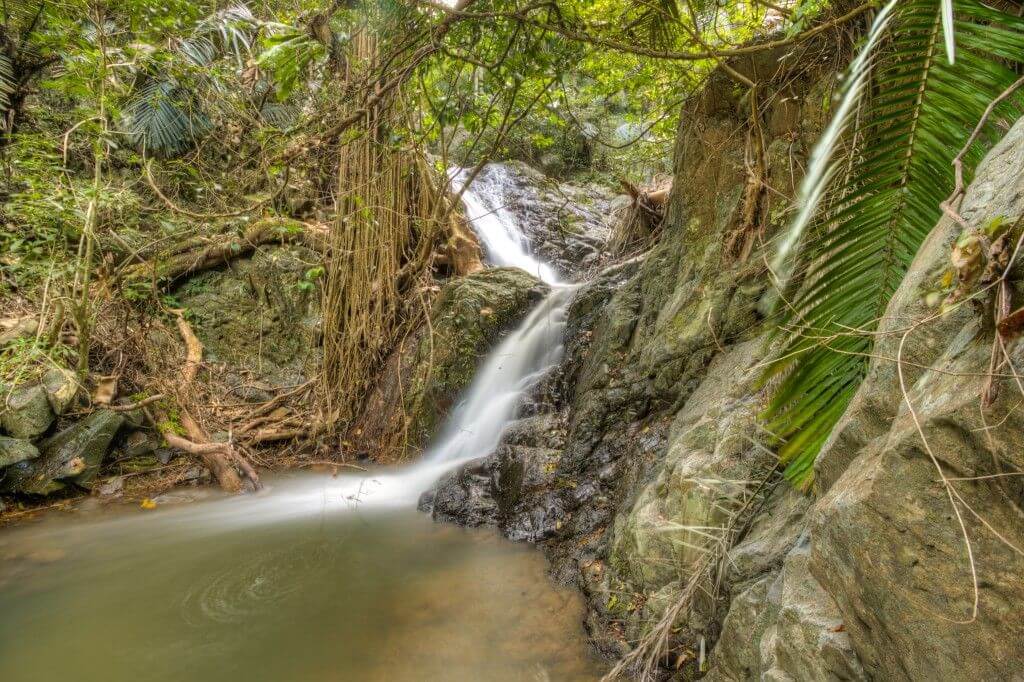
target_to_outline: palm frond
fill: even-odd
[[[7,55],[0,53],[0,113],[6,112],[11,107],[10,96],[15,92],[16,82],[13,65]]]
[[[269,125],[280,130],[287,130],[295,124],[299,116],[299,109],[294,105],[276,102],[266,102],[260,110],[260,116],[263,121]]]
[[[252,45],[261,23],[244,4],[238,4],[216,12],[201,21],[193,32],[193,40],[200,39],[213,48],[217,56],[232,56],[239,65],[244,64],[246,56],[250,53]]]
[[[198,67],[206,67],[210,65],[220,56],[218,48],[207,36],[201,35],[194,35],[182,40],[178,42],[177,47],[178,52],[189,62]]]
[[[195,142],[210,130],[212,125],[208,117],[198,106],[187,90],[171,79],[151,79],[140,87],[137,95],[124,109],[127,133],[132,144],[146,153],[165,158],[177,156],[194,146]]]
[[[782,351],[767,376],[785,374],[765,414],[769,429],[781,438],[780,454],[787,477],[805,489],[812,483],[814,459],[853,396],[866,372],[873,331],[921,244],[941,215],[940,204],[955,185],[951,160],[963,146],[988,104],[1018,77],[1011,66],[1020,67],[1024,53],[1024,21],[971,0],[955,0],[952,26],[944,30],[944,0],[902,0],[896,7],[884,41],[878,44],[871,84],[872,97],[863,103],[858,123],[846,137],[854,151],[848,176],[835,179],[826,211],[816,211],[796,255],[801,273],[785,292],[789,305],[780,328]],[[967,176],[1001,132],[993,123],[964,158]],[[990,120],[1014,121],[1024,110],[1024,99],[1017,95],[1004,101]],[[956,61],[951,63],[944,54],[947,37],[956,36]]]
[[[272,75],[280,99],[286,99],[309,69],[313,62],[327,55],[327,48],[306,31],[289,26],[277,25],[274,31],[264,38],[264,49],[257,61],[258,65]]]

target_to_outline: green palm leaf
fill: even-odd
[[[0,113],[6,112],[10,107],[10,96],[15,92],[16,86],[16,82],[13,65],[10,59],[7,55],[0,53]]]
[[[137,95],[125,109],[127,133],[132,144],[150,154],[165,158],[177,156],[191,148],[199,138],[210,130],[212,124],[187,90],[171,79],[151,79],[140,88]]]
[[[812,483],[814,459],[849,403],[866,372],[873,339],[866,333],[874,330],[923,240],[941,216],[940,205],[955,185],[951,163],[991,101],[1018,77],[1013,68],[1024,60],[1024,20],[984,6],[974,0],[955,0],[952,32],[941,0],[908,0],[898,5],[876,54],[870,92],[874,93],[864,104],[859,124],[848,139],[857,141],[848,176],[835,179],[828,208],[814,218],[796,256],[799,275],[788,285],[781,329],[782,351],[767,376],[784,375],[765,414],[768,428],[782,441],[779,453],[788,478],[804,489]],[[993,123],[965,157],[967,176],[1000,133]],[[990,121],[1013,120],[1022,113],[1022,98],[1012,97],[1002,103]],[[948,61],[950,35],[956,38],[955,62]]]

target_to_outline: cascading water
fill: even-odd
[[[505,188],[513,181],[508,171],[502,164],[491,164],[486,167],[487,172],[479,174],[473,181],[472,188],[467,188],[463,191],[462,200],[466,209],[466,215],[482,244],[486,257],[491,264],[498,266],[518,267],[536,276],[543,282],[554,285],[561,281],[552,267],[532,257],[526,236],[520,228],[516,217],[506,207]],[[449,173],[454,191],[462,190],[470,172],[463,168],[453,168]]]
[[[405,470],[364,479],[344,481],[339,491],[346,500],[357,500],[363,504],[395,506],[415,503],[421,493],[445,473],[470,460],[490,454],[498,444],[503,430],[511,420],[523,395],[561,359],[567,310],[576,286],[562,284],[554,270],[531,255],[526,237],[513,213],[504,208],[503,187],[512,180],[501,164],[491,164],[484,184],[464,188],[462,198],[472,227],[483,243],[488,261],[493,265],[518,267],[532,273],[552,287],[551,292],[491,354],[477,373],[462,402],[456,407],[433,445],[419,463]],[[452,184],[461,190],[468,173],[465,169],[452,169]]]

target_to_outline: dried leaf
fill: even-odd
[[[92,402],[97,405],[110,405],[117,394],[117,383],[118,377],[115,375],[98,377],[96,388],[93,391]]]
[[[1019,335],[1024,328],[1024,307],[1021,307],[1000,319],[997,326],[1000,335],[1005,341],[1014,338]]]

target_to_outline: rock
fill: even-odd
[[[62,415],[74,401],[79,389],[77,378],[74,372],[65,368],[53,368],[46,372],[43,377],[42,384],[46,392],[51,408],[56,415]]]
[[[256,382],[274,387],[296,385],[306,380],[307,360],[315,360],[320,349],[314,329],[318,324],[319,300],[314,281],[306,277],[313,263],[319,262],[317,257],[305,247],[293,246],[263,246],[250,257],[233,259],[229,267],[205,271],[185,281],[172,292],[190,312],[193,329],[204,346],[204,362],[225,363],[224,376],[228,383],[243,388]],[[257,391],[241,397],[247,400],[268,400],[274,395]]]
[[[708,681],[760,680],[769,681],[869,680],[856,655],[841,614],[832,599],[808,570],[809,549],[806,537],[789,555],[782,571],[762,578],[734,599],[723,625],[722,635],[712,657]]]
[[[46,390],[40,384],[16,389],[7,397],[6,403],[0,416],[0,423],[6,432],[15,438],[30,439],[37,437],[49,429],[55,418]]]
[[[493,463],[489,457],[466,464],[447,474],[430,490],[421,496],[418,507],[422,511],[429,511],[436,521],[451,522],[470,527],[496,524],[498,517],[498,504],[492,495],[490,482]]]
[[[124,487],[124,476],[115,476],[100,484],[96,489],[99,495],[103,497],[108,497],[120,495]]]
[[[99,469],[113,439],[123,422],[123,417],[117,413],[106,410],[98,410],[52,437],[40,445],[41,456],[36,459],[20,462],[6,469],[2,485],[5,492],[45,495],[63,488],[68,478],[78,485],[88,488]]]
[[[0,468],[8,466],[12,464],[26,460],[33,459],[39,456],[39,451],[30,441],[22,439],[18,439],[0,436]]]
[[[37,318],[11,318],[0,320],[0,349],[18,339],[25,338],[36,335],[39,328],[39,324]]]

